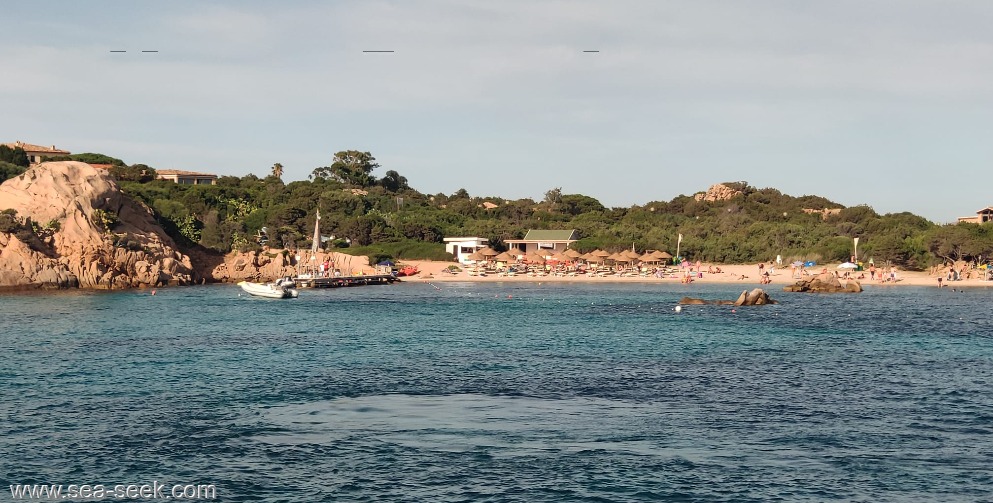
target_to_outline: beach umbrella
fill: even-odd
[[[673,256],[665,251],[660,251],[662,252],[657,252],[658,254],[659,259],[664,260],[668,260],[673,258]]]
[[[572,259],[571,258],[562,253],[554,253],[550,258],[550,260],[562,262],[570,261]]]
[[[525,258],[528,262],[542,264],[546,262],[545,258],[540,255],[533,252],[528,254]]]
[[[487,247],[480,250],[479,249],[479,253],[486,257],[492,257],[497,255],[500,253],[495,250],[489,247]]]
[[[512,248],[505,253],[507,253],[516,258],[518,258],[522,257],[526,255],[524,252],[519,249],[513,248]]]
[[[500,262],[509,262],[516,261],[516,257],[513,256],[506,252],[495,255],[494,260]]]
[[[599,263],[602,263],[606,261],[608,256],[610,256],[610,253],[599,249],[593,251],[588,253],[591,261]]]
[[[799,261],[794,261],[791,265],[794,267],[800,267],[804,265],[804,263],[805,262],[797,260]]]
[[[628,258],[633,259],[639,259],[641,255],[636,252],[632,250],[628,250],[628,251],[623,252],[623,255]]]
[[[583,255],[579,253],[579,252],[573,249],[569,249],[562,253],[564,255],[572,259],[579,258]]]
[[[487,258],[478,251],[467,256],[468,261],[469,260],[478,261],[484,260]]]
[[[858,268],[858,265],[851,262],[844,262],[837,267],[840,269],[854,269]]]

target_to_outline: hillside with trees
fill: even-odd
[[[688,195],[621,208],[607,208],[593,196],[563,193],[559,187],[548,190],[541,201],[470,195],[464,188],[452,194],[427,194],[414,189],[396,170],[387,170],[380,179],[375,173],[382,168],[371,153],[349,150],[335,153],[328,166],[314,168],[308,180],[284,182],[282,164],[274,164],[263,179],[253,175],[219,177],[217,185],[182,185],[150,178],[151,166],[126,164],[101,154],[85,154],[115,165],[113,173],[125,191],[150,206],[167,232],[186,246],[201,246],[217,252],[258,249],[262,240],[270,247],[310,248],[317,209],[322,215],[321,234],[334,236],[322,246],[384,258],[446,258],[441,240],[446,236],[478,236],[488,238],[495,249],[505,249],[504,240],[523,237],[528,229],[577,229],[583,238],[573,246],[580,251],[630,249],[675,251],[677,235],[684,235],[679,252],[690,259],[721,263],[746,263],[773,260],[779,254],[786,260],[845,261],[851,256],[853,238],[859,237],[859,256],[916,270],[949,260],[987,261],[993,254],[993,226],[972,224],[938,225],[908,212],[880,215],[868,206],[845,207],[817,195],[791,196],[772,188],[755,188],[744,182],[723,183],[731,195],[724,199],[711,201]]]

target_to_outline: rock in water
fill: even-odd
[[[678,304],[685,305],[724,305],[743,306],[777,304],[777,302],[771,299],[766,292],[758,287],[750,292],[744,290],[737,300],[709,300],[686,297],[682,298]]]
[[[792,292],[829,293],[858,293],[863,290],[859,282],[854,280],[848,280],[842,281],[832,274],[828,273],[823,273],[815,277],[808,279],[799,281],[792,285],[787,285],[783,291]]]
[[[190,258],[179,252],[175,244],[156,222],[150,209],[122,193],[114,180],[105,172],[82,162],[65,161],[43,163],[0,185],[0,210],[13,209],[22,226],[10,232],[0,232],[0,287],[23,287],[112,289],[173,284],[190,284],[193,280]],[[30,231],[32,222],[44,231]]]
[[[747,298],[748,294],[747,290],[744,290],[734,302],[733,305],[738,306],[740,306],[745,305]]]

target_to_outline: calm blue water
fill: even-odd
[[[683,295],[734,299],[742,287],[697,285],[570,285],[442,283],[304,291],[298,300],[278,301],[241,297],[236,286],[189,287],[143,292],[2,296],[0,351],[0,488],[13,483],[214,483],[222,501],[945,501],[993,501],[993,291],[981,289],[960,293],[932,288],[877,288],[852,297],[773,293],[783,304],[750,308],[692,306],[677,314],[672,308]]]

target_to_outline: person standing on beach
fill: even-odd
[[[938,287],[941,288],[943,287],[942,282],[943,278],[940,276],[937,277]]]

